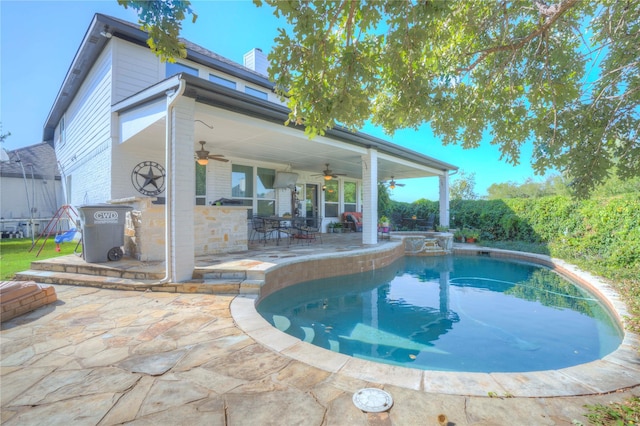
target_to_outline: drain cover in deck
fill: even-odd
[[[367,412],[373,412],[373,413],[386,411],[390,409],[393,403],[392,397],[388,392],[375,388],[365,388],[356,392],[353,396],[353,403],[361,410]]]

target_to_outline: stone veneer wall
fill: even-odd
[[[244,251],[248,249],[247,207],[241,206],[196,206],[194,216],[194,228],[195,254],[200,255]]]
[[[248,250],[247,207],[239,206],[195,206],[194,213],[194,255],[197,256]],[[165,255],[165,228],[164,205],[151,203],[155,198],[143,197],[130,198],[109,201],[113,204],[122,204],[132,206],[133,210],[128,214],[125,229],[125,241],[124,246],[126,255],[141,261],[164,261]]]
[[[400,241],[392,246],[386,245],[379,250],[371,251],[364,253],[353,252],[339,253],[331,257],[324,257],[316,259],[309,259],[295,263],[288,263],[282,267],[269,270],[265,276],[265,282],[260,292],[260,300],[272,293],[286,287],[299,283],[317,279],[353,274],[386,267],[405,254],[404,244]]]

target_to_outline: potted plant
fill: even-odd
[[[454,234],[454,241],[459,242],[463,242],[465,241],[465,237],[463,231],[461,230],[456,230]]]
[[[380,217],[379,223],[379,227],[381,231],[381,232],[388,233],[389,231],[390,226],[389,219],[385,216],[384,215]]]
[[[464,235],[467,243],[475,243],[479,237],[479,231],[471,229],[465,229],[464,231]]]

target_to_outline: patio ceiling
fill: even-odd
[[[282,164],[281,170],[289,167],[298,172],[321,173],[328,162],[333,173],[345,174],[347,178],[362,179],[362,156],[366,154],[368,146],[378,149],[378,180],[418,178],[441,175],[456,167],[370,136],[338,129],[327,132],[327,136],[318,136],[311,140],[305,134],[301,127],[295,128],[283,124],[287,117],[285,107],[254,98],[241,92],[216,86],[206,81],[194,80],[187,76],[179,76],[189,83],[185,96],[196,98],[196,109],[194,117],[194,140],[192,146],[194,152],[200,148],[199,141],[206,141],[205,148],[212,154],[220,154],[235,162],[250,161]],[[151,89],[155,94],[142,102],[131,103],[125,107],[114,106],[121,118],[121,140],[126,143],[132,142],[143,148],[158,149],[158,141],[165,141],[165,115],[159,113],[164,106],[164,99],[156,97],[158,92]]]

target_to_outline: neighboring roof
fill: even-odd
[[[0,176],[5,177],[23,177],[23,166],[24,172],[27,178],[31,178],[32,174],[35,179],[53,179],[60,180],[60,173],[58,167],[54,149],[47,142],[34,145],[7,152],[10,161],[0,163]]]

